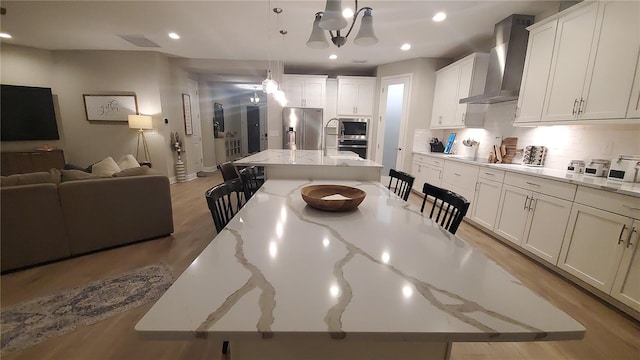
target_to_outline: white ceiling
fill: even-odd
[[[307,48],[305,44],[309,36],[315,12],[324,10],[324,1],[185,1],[2,1],[1,6],[8,10],[2,18],[0,29],[11,34],[14,38],[2,42],[53,50],[144,50],[159,51],[172,56],[196,59],[253,60],[263,61],[268,59],[271,47],[271,59],[283,58],[287,67],[330,72],[338,68],[363,68],[370,69],[376,65],[417,57],[441,57],[456,58],[474,51],[487,51],[492,45],[493,24],[514,13],[547,16],[558,11],[560,1],[358,1],[359,6],[369,6],[373,8],[374,27],[380,43],[369,47],[361,47],[351,43],[359,27],[358,22],[346,45],[339,49],[334,46],[320,50]],[[160,45],[160,48],[137,48],[116,35],[142,35]],[[443,23],[435,23],[430,19],[436,11],[444,11],[449,15]],[[405,42],[412,43],[412,50],[405,52],[398,49]],[[181,40],[172,40],[167,35],[171,30],[181,35]],[[272,7],[281,7],[284,11],[279,18],[271,11]],[[285,29],[289,32],[282,41],[279,29]],[[327,57],[334,52],[339,58],[331,62]],[[367,60],[363,65],[354,64],[353,60]],[[354,1],[344,1],[343,6],[353,6]]]

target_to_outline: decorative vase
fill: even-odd
[[[187,180],[185,167],[184,163],[181,159],[179,155],[175,165],[176,181],[179,182],[184,182]]]

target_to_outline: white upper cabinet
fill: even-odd
[[[628,109],[627,112],[627,118],[640,118],[640,59],[638,59],[636,67],[635,78]]]
[[[480,53],[474,53],[436,72],[436,80],[435,91],[431,121],[431,128],[447,128],[480,127],[483,125],[483,117],[473,117],[469,116],[469,107],[474,105],[462,104],[458,103],[460,99],[483,93],[486,78],[488,63],[488,54]]]
[[[519,96],[515,122],[535,122],[540,121],[542,112],[551,63],[556,34],[557,20],[534,29],[530,31],[520,92]]]
[[[624,119],[627,112],[640,43],[640,31],[638,23],[639,2],[612,1],[610,2],[591,2],[558,18],[553,54],[541,120],[552,122],[563,122],[581,120]],[[526,122],[521,117],[518,122]],[[524,88],[525,93],[531,90]]]
[[[283,81],[282,88],[285,92],[288,102],[288,106],[293,107],[324,108],[325,105],[326,83],[327,76],[307,75],[283,75]]]
[[[374,88],[375,90],[376,77],[338,76],[338,89],[337,112],[337,116],[373,116]]]

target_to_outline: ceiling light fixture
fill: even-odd
[[[411,48],[411,44],[407,43],[406,43],[401,46],[401,50],[406,51],[410,50]]]
[[[262,82],[263,92],[270,94],[274,93],[278,88],[278,83],[272,78],[271,67],[271,45],[270,47],[271,39],[271,29],[269,15],[267,18],[267,24],[268,32],[267,30],[268,38],[267,46],[268,54],[268,65],[267,78]],[[268,11],[271,10],[271,4],[268,0]]]
[[[333,60],[337,59],[337,55],[333,54],[332,53],[329,57],[330,60]]]
[[[340,31],[348,26],[348,22],[343,15],[342,4],[342,0],[327,0],[324,12],[317,12],[313,23],[312,32],[307,43],[308,47],[319,49],[329,47],[325,34],[325,30],[329,32],[331,40],[335,46],[340,47],[344,45],[354,26],[359,14],[364,11],[364,14],[361,20],[359,32],[353,42],[357,45],[366,46],[376,44],[378,40],[374,32],[372,20],[372,8],[368,7],[358,8],[358,0],[354,1],[356,10],[351,17],[351,24],[346,34],[343,37]]]
[[[169,33],[168,36],[172,39],[176,39],[174,40],[180,39],[180,37],[177,33],[173,32]]]
[[[284,72],[284,37],[287,33],[287,31],[283,29],[279,30],[279,32],[281,35],[281,43],[280,56],[278,57],[277,64],[278,69],[281,76]],[[278,84],[277,88],[273,94],[274,99],[283,107],[287,105],[288,101],[285,92],[280,88],[280,84]],[[273,8],[273,12],[276,14],[277,22],[277,27],[280,28],[280,15],[283,11],[283,9],[275,7],[277,8]],[[282,83],[282,76],[280,79]],[[282,62],[279,60],[282,59]]]
[[[11,35],[7,33],[1,32],[0,34],[0,38],[9,39],[13,38],[12,37]]]
[[[433,16],[432,20],[436,22],[440,22],[446,19],[447,16],[446,13],[442,12],[438,12]]]
[[[260,99],[257,94],[257,92],[254,92],[253,96],[249,99],[252,104],[258,104],[260,100]]]

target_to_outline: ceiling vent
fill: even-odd
[[[147,48],[158,48],[161,46],[141,35],[117,35],[121,38],[134,45],[138,47]]]

